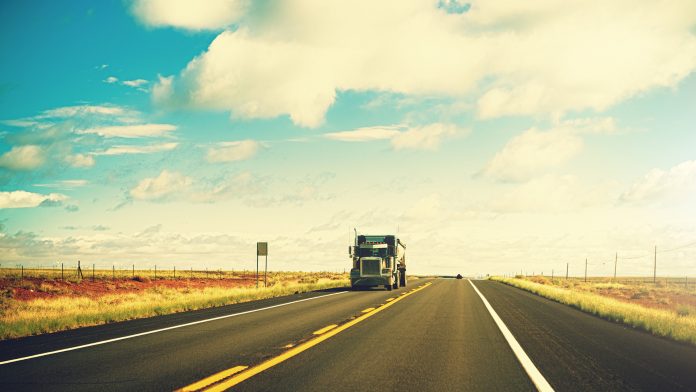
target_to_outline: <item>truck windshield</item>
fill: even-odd
[[[375,249],[367,248],[358,248],[358,256],[361,257],[382,257],[382,258],[387,256],[387,249],[385,248],[373,248]]]

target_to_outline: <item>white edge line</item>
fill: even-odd
[[[261,311],[307,301],[345,293],[349,291],[342,291],[325,295],[303,299],[252,310],[231,314],[216,317],[177,325],[159,329],[144,332],[115,338],[86,344],[57,350],[28,356],[4,361],[0,362],[1,365],[27,360],[40,357],[52,355],[64,352],[76,350],[123,340],[161,332],[184,327],[203,323],[247,314]]]
[[[536,367],[496,312],[487,300],[470,279],[469,282],[480,297],[486,307],[520,363],[536,387],[539,392],[554,392],[554,390]]]

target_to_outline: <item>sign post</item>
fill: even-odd
[[[264,285],[265,288],[267,284],[267,266],[268,246],[268,242],[257,242],[257,258],[256,262],[257,266],[256,281],[256,286],[258,289],[259,281],[259,264],[258,262],[259,256],[265,256],[265,262]]]

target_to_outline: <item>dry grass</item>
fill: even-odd
[[[696,345],[696,313],[693,308],[687,305],[682,305],[674,309],[663,309],[647,307],[636,303],[631,303],[602,295],[592,291],[593,287],[598,290],[609,288],[623,289],[623,286],[599,282],[582,283],[562,280],[557,285],[546,278],[538,277],[534,281],[517,278],[511,278],[491,277],[492,280],[499,281],[525,290],[609,320],[644,330],[656,335]],[[651,291],[645,287],[638,286],[631,289],[635,295],[650,295]]]
[[[0,288],[0,339],[14,338],[107,323],[244,302],[336,287],[343,287],[349,285],[349,281],[343,275],[326,273],[271,273],[269,277],[269,287],[219,287],[215,286],[202,288],[180,287],[174,288],[156,285],[140,292],[109,293],[108,286],[104,295],[81,296],[69,293],[48,298],[42,298],[25,301],[12,298],[12,288]],[[45,291],[55,291],[49,282],[40,285]],[[112,283],[104,281],[107,286]]]

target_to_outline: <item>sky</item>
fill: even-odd
[[[354,228],[365,234],[398,234],[407,247],[408,271],[418,274],[498,274],[531,273],[583,275],[587,258],[589,275],[613,275],[615,258],[619,275],[652,275],[656,248],[658,276],[696,276],[696,3],[691,0],[643,1],[514,1],[400,0],[396,1],[210,0],[203,3],[183,0],[81,1],[29,1],[0,2],[0,267],[73,265],[77,260],[100,267],[254,269],[256,241],[268,241],[270,270],[342,271],[351,267],[348,251]]]

